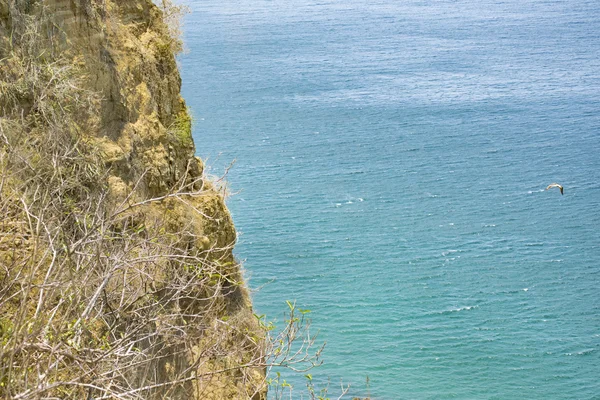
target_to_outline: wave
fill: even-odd
[[[591,354],[595,352],[597,350],[592,348],[590,349],[586,349],[578,352],[572,353],[573,352],[564,353],[565,356],[583,356]]]
[[[440,311],[434,313],[432,314],[439,315],[448,315],[456,313],[463,311],[468,311],[476,309],[480,308],[479,307],[478,305],[473,305],[475,306],[467,306]]]

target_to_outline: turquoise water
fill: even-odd
[[[352,384],[352,394],[391,399],[600,399],[600,3],[583,0],[426,1],[358,0],[194,0],[184,31],[189,53],[181,57],[183,92],[195,118],[194,135],[198,151],[217,176],[235,158],[236,164],[227,177],[234,194],[228,202],[240,235],[236,253],[244,261],[251,287],[265,286],[253,295],[257,311],[280,321],[288,299],[313,311],[313,325],[327,343],[324,366],[313,374]],[[564,194],[543,189],[553,181],[564,185]]]

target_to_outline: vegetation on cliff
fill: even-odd
[[[313,344],[303,315],[291,304],[287,324],[277,338],[270,337],[271,327],[253,314],[241,270],[231,251],[237,237],[220,189],[204,177],[202,162],[195,157],[188,113],[179,93],[181,83],[173,54],[181,45],[164,23],[161,10],[148,0],[113,1],[107,0],[0,0],[0,249],[0,397],[10,399],[64,398],[175,399],[261,399],[266,397],[267,369],[275,365],[305,370],[319,361],[308,349]]]

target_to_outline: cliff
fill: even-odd
[[[180,45],[163,20],[163,12],[149,0],[0,0],[0,211],[4,216],[0,225],[0,398],[21,398],[260,399],[265,397],[264,332],[255,319],[239,266],[231,253],[237,235],[220,190],[203,175],[203,162],[196,157],[189,116],[180,92],[181,83],[173,53]]]

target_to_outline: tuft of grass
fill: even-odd
[[[194,147],[194,144],[192,136],[192,120],[186,108],[178,113],[175,120],[169,129],[169,130],[174,137],[178,145],[185,148]]]

